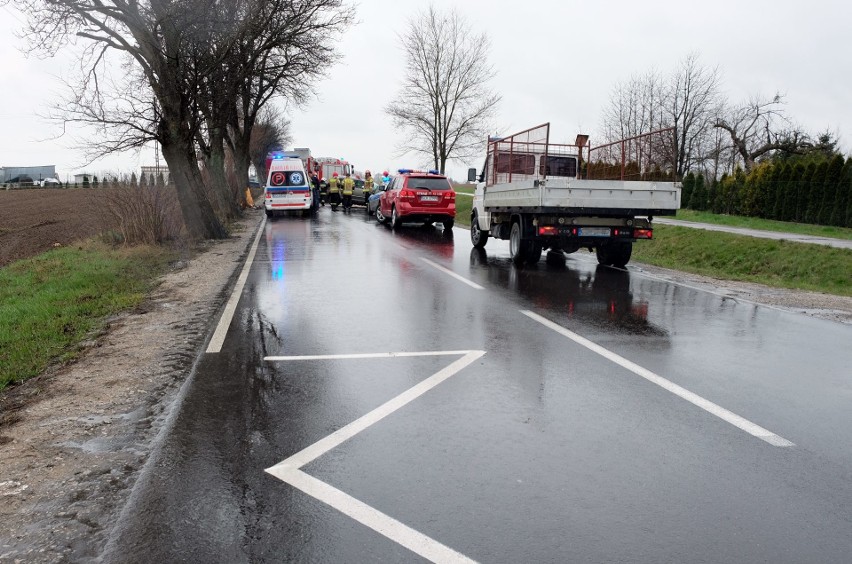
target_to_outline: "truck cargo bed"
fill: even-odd
[[[502,212],[513,211],[529,213],[595,214],[606,215],[618,214],[625,215],[674,215],[680,206],[681,191],[677,184],[672,182],[601,180],[585,180],[569,178],[551,178],[544,182],[527,180],[487,186],[483,199],[485,210],[489,212]]]

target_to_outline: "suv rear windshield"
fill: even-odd
[[[418,177],[409,177],[407,183],[406,187],[410,189],[444,190],[452,189],[449,182],[446,178]]]

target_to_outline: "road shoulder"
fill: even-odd
[[[0,453],[4,471],[0,481],[0,519],[4,524],[0,545],[0,561],[52,562],[96,559],[102,550],[116,516],[121,511],[184,380],[188,377],[229,287],[246,254],[262,217],[262,211],[250,209],[234,235],[226,240],[206,243],[207,249],[169,271],[141,309],[112,319],[108,332],[89,343],[89,349],[76,363],[48,372],[0,394],[2,421],[0,428]]]

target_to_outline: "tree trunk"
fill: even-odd
[[[209,155],[205,159],[205,165],[210,176],[211,187],[214,195],[216,206],[223,217],[229,221],[234,220],[239,214],[238,200],[232,192],[225,170],[225,155],[224,140],[221,135],[211,135],[209,151]]]
[[[238,188],[243,188],[247,186],[248,180],[250,162],[250,158],[247,152],[239,151],[235,151],[233,155],[235,173],[238,183]]]
[[[229,138],[233,155],[235,173],[239,187],[244,189],[248,182],[248,172],[250,164],[250,151],[252,130],[254,126],[254,116],[249,116],[241,122],[233,116],[231,121]],[[244,113],[248,113],[248,108],[244,108]]]
[[[220,239],[228,237],[226,231],[216,216],[204,190],[194,151],[194,145],[190,135],[182,136],[174,130],[181,130],[179,125],[172,129],[166,123],[161,121],[160,126],[160,140],[164,156],[168,165],[171,179],[174,183],[182,213],[189,235],[194,239]]]

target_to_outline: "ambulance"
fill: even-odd
[[[303,215],[315,210],[318,204],[313,201],[310,179],[306,173],[301,158],[281,152],[282,153],[273,153],[268,161],[268,173],[264,197],[265,212],[268,217],[272,217],[278,212],[301,211]]]

